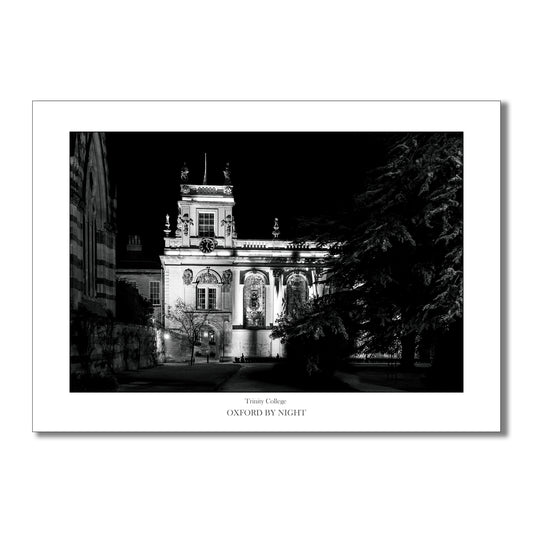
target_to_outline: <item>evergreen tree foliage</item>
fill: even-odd
[[[124,280],[118,279],[116,283],[116,320],[127,324],[150,325],[153,311],[153,307],[151,303],[142,296],[134,285]]]
[[[308,221],[305,237],[329,246],[331,254],[328,283],[335,288],[330,298],[336,299],[346,327],[358,331],[357,346],[362,353],[392,352],[401,344],[402,363],[406,366],[412,364],[417,344],[424,344],[447,335],[456,334],[462,324],[463,294],[463,226],[462,222],[463,168],[462,133],[418,133],[408,134],[390,145],[387,162],[368,176],[363,190],[354,197],[352,208],[327,219]]]
[[[352,336],[349,328],[351,324],[345,315],[343,319],[343,310],[339,305],[341,299],[325,297],[321,298],[314,298],[295,309],[290,313],[281,315],[274,325],[272,334],[273,338],[281,338],[287,345],[287,354],[291,361],[299,366],[310,376],[321,370],[333,370],[337,362],[353,352]]]

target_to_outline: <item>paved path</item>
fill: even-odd
[[[297,388],[274,381],[272,375],[272,369],[276,363],[247,363],[240,366],[239,370],[223,383],[219,390],[226,392],[302,392],[301,388]]]
[[[168,363],[155,368],[121,372],[116,374],[119,385],[118,392],[310,392],[304,384],[300,385],[291,381],[291,377],[285,373],[285,368],[280,367],[278,363],[246,363],[242,364],[232,363],[218,363],[189,365],[184,363]],[[344,391],[348,392],[362,390],[352,386],[357,381],[354,376],[347,374],[339,380],[331,383],[332,390],[337,392]]]
[[[118,392],[216,392],[223,383],[239,370],[240,364],[204,364],[192,365],[179,364],[166,364],[154,368],[121,372],[116,374],[119,384]]]
[[[354,389],[363,392],[401,392],[400,390],[387,386],[370,383],[366,382],[356,375],[345,372],[336,371],[335,375],[338,379],[347,384]]]
[[[155,368],[121,372],[116,375],[119,383],[119,392],[312,392],[290,380],[290,377],[284,373],[284,368],[277,366],[277,363],[227,363],[221,364],[216,362],[209,364],[168,363]],[[334,375],[335,379],[328,386],[333,387],[320,392],[334,391],[339,392],[401,392],[398,388],[390,387],[399,383],[386,381],[382,372],[377,378],[368,372],[370,380],[365,379],[365,371],[354,373],[337,371]]]

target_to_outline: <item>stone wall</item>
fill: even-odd
[[[154,328],[145,326],[118,323],[111,321],[96,321],[88,319],[84,324],[77,323],[73,326],[71,336],[71,373],[103,374],[126,370],[133,370],[152,367],[164,361],[163,353],[162,332]]]

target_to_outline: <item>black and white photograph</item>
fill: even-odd
[[[463,131],[352,132],[348,131],[86,132],[71,131],[70,136],[70,392],[143,392],[340,393],[463,392]]]
[[[181,102],[34,102],[34,149],[35,219],[47,222],[36,226],[35,300],[37,308],[33,412],[34,428],[73,431],[286,432],[377,431],[496,431],[500,426],[498,328],[498,218],[492,215],[499,199],[498,181],[500,102]],[[57,314],[47,312],[47,302],[54,297],[59,304]],[[44,199],[53,197],[58,209],[51,210]],[[47,261],[54,253],[63,261]]]

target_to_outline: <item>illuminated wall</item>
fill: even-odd
[[[162,310],[168,310],[181,300],[192,313],[208,313],[206,336],[195,349],[200,357],[206,357],[206,353],[215,354],[215,358],[256,357],[284,356],[284,347],[279,341],[271,339],[270,334],[278,316],[287,312],[287,303],[291,309],[296,308],[318,291],[319,269],[328,252],[312,243],[295,244],[289,241],[281,241],[276,237],[270,240],[238,240],[233,212],[234,201],[233,187],[225,170],[226,183],[221,185],[190,184],[188,168],[184,167],[181,174],[182,182],[180,186],[181,198],[178,202],[178,215],[175,221],[166,220],[164,228],[164,253],[160,257],[162,269]],[[189,361],[191,349],[186,340],[175,335],[165,341],[167,360]],[[175,333],[178,329],[178,325],[163,316],[165,328]]]

